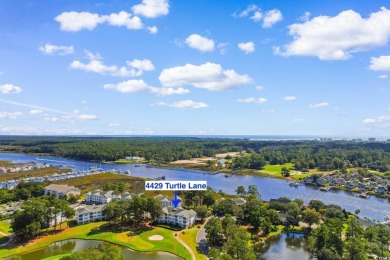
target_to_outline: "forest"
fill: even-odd
[[[113,161],[130,156],[138,156],[144,158],[147,163],[162,164],[180,160],[187,160],[193,158],[212,157],[219,153],[234,152],[241,152],[240,156],[232,158],[229,168],[234,169],[261,169],[265,164],[278,165],[286,163],[293,163],[296,170],[306,171],[310,169],[329,170],[352,168],[356,167],[385,172],[390,171],[390,142],[370,142],[334,141],[321,142],[316,140],[308,141],[260,141],[245,139],[179,137],[59,137],[0,136],[0,152],[15,152],[50,155],[88,161],[102,162]]]

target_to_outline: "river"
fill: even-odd
[[[337,190],[332,190],[328,192],[321,192],[317,187],[309,186],[304,186],[292,187],[288,185],[288,181],[271,178],[250,176],[243,176],[235,175],[226,179],[222,174],[211,174],[204,172],[192,170],[151,167],[142,166],[137,167],[133,164],[99,164],[49,156],[35,156],[23,154],[18,154],[0,153],[0,160],[7,160],[15,162],[25,162],[46,163],[57,166],[72,167],[74,171],[82,170],[86,170],[92,167],[98,167],[107,170],[115,169],[130,170],[132,176],[148,178],[155,178],[163,175],[166,176],[166,180],[198,180],[207,181],[208,186],[212,187],[216,191],[221,190],[226,193],[231,194],[235,194],[235,189],[240,185],[247,187],[249,185],[257,185],[260,191],[263,200],[268,200],[281,197],[300,198],[306,203],[313,199],[317,199],[322,201],[326,204],[333,204],[338,205],[350,212],[360,209],[360,217],[366,217],[375,221],[383,221],[385,216],[390,215],[390,204],[388,200],[371,196],[366,199],[354,196],[352,192]]]

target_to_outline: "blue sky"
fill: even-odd
[[[197,1],[180,0],[88,1],[23,1],[23,5],[12,0],[0,0],[0,134],[131,135],[323,135],[348,136],[389,136],[390,124],[390,4],[386,1],[220,1],[201,0]]]

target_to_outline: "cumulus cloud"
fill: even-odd
[[[65,55],[74,53],[74,46],[65,46],[59,45],[61,46],[55,45],[53,45],[49,43],[39,47],[39,51],[40,51],[48,55],[56,54],[59,55]]]
[[[69,12],[64,12],[59,15],[55,17],[55,21],[59,22],[61,30],[65,31],[76,32],[84,29],[91,30],[95,29],[98,25],[105,22],[107,18],[104,16],[100,16],[99,14],[86,12],[76,12],[73,11]]]
[[[197,34],[193,34],[186,38],[185,43],[190,47],[194,49],[198,50],[202,52],[212,52],[214,49],[214,41],[212,40]]]
[[[224,43],[220,42],[222,43],[218,43],[217,47],[220,51],[220,54],[226,54],[227,52],[227,45],[228,47],[229,43]]]
[[[262,86],[256,86],[256,90],[265,90],[266,88]]]
[[[238,17],[249,17],[249,19],[255,22],[262,22],[262,27],[265,28],[270,28],[275,24],[279,22],[283,19],[283,16],[280,10],[276,9],[270,10],[264,12],[256,5],[253,4],[248,6],[245,10],[238,13],[236,11],[233,15],[233,16]]]
[[[238,48],[245,52],[247,54],[251,53],[255,51],[255,44],[252,42],[242,42],[238,44]]]
[[[388,78],[388,75],[382,75],[378,76],[380,79],[384,79]]]
[[[122,93],[132,93],[144,91],[150,91],[151,87],[146,83],[142,80],[128,80],[128,81],[117,83],[119,84],[106,84],[104,85],[104,89],[110,89],[115,90]]]
[[[251,97],[247,98],[239,99],[237,101],[241,103],[253,103],[262,104],[267,102],[267,99],[265,98],[256,98]]]
[[[281,21],[283,18],[281,11],[277,9],[272,9],[274,10],[267,11],[264,16],[263,21],[263,28],[269,28],[273,26],[275,24]]]
[[[190,92],[189,90],[181,87],[177,88],[168,87],[156,88],[152,87],[150,90],[151,93],[154,93],[158,95],[159,96],[164,96],[173,95],[177,94],[178,95],[186,94]]]
[[[18,86],[13,85],[11,84],[3,84],[5,85],[0,85],[0,93],[3,94],[16,94],[21,92],[22,90],[23,89]]]
[[[124,26],[128,29],[138,30],[139,29],[143,28],[143,25],[141,19],[137,16],[131,16],[133,15],[124,11],[122,11],[118,13],[111,13],[108,17],[107,15],[106,20],[110,25],[115,26]]]
[[[154,18],[159,16],[166,15],[169,13],[169,4],[168,0],[142,0],[142,3],[135,5],[132,7],[132,11],[136,14],[142,15],[149,18]]]
[[[129,81],[122,82],[115,84],[106,84],[104,85],[104,89],[114,90],[119,92],[122,93],[128,93],[147,92],[158,95],[159,96],[179,95],[189,93],[190,91],[181,87],[177,88],[169,87],[163,87],[159,88],[150,86],[145,82],[142,80],[127,80]]]
[[[23,113],[19,112],[4,112],[0,111],[0,119],[15,119],[23,115]]]
[[[60,120],[58,117],[46,117],[42,119],[45,121],[50,122],[56,122]]]
[[[45,111],[37,109],[33,109],[32,111],[31,109],[29,113],[32,115],[34,115],[41,114]]]
[[[121,11],[118,13],[113,13],[106,15],[101,15],[96,13],[84,12],[78,12],[73,11],[69,12],[64,12],[59,15],[54,20],[60,23],[60,29],[64,31],[73,32],[77,32],[83,30],[94,30],[98,25],[102,24],[106,24],[112,26],[121,26],[125,27],[130,30],[137,30],[145,28],[140,17],[132,14],[125,11]],[[156,27],[147,27],[146,29],[152,33],[156,33]]]
[[[84,63],[78,60],[73,61],[70,65],[71,68],[81,70],[88,72],[93,72],[104,75],[109,75],[119,77],[135,77],[140,76],[146,71],[151,71],[155,69],[154,65],[151,61],[146,59],[142,60],[135,59],[131,61],[126,62],[127,66],[123,66],[119,67],[116,65],[105,65],[101,59],[100,55],[93,54],[87,51],[87,56],[89,59],[89,63]]]
[[[310,19],[311,13],[307,11],[298,19],[303,22],[306,22]]]
[[[152,34],[156,34],[158,32],[158,28],[155,26],[151,26],[147,27],[148,31]]]
[[[323,103],[310,104],[309,107],[314,108],[319,108],[329,106],[329,103],[325,102],[321,102]]]
[[[247,75],[241,75],[232,70],[224,70],[221,65],[208,62],[207,63],[200,65],[187,64],[183,66],[164,69],[159,76],[160,81],[164,87],[180,87],[184,85],[189,85],[198,88],[202,88],[213,91],[222,91],[232,89],[249,83],[253,80]]]
[[[296,97],[294,96],[285,96],[284,99],[286,101],[291,101],[296,100]]]
[[[208,107],[208,105],[202,102],[195,102],[191,100],[182,100],[184,101],[179,101],[171,103],[160,102],[156,103],[156,105],[163,106],[167,106],[175,108],[189,109],[193,109],[204,108]]]
[[[312,56],[317,57],[322,60],[345,60],[350,58],[354,52],[366,51],[377,47],[386,45],[390,36],[390,11],[382,6],[380,11],[373,13],[367,18],[362,18],[360,14],[352,10],[344,11],[333,17],[325,16],[318,16],[302,23],[296,23],[289,26],[289,33],[294,39],[291,43],[287,44],[282,47],[275,47],[275,54],[286,56]]]
[[[369,69],[371,70],[378,71],[390,71],[390,56],[381,56],[379,57],[371,57]]]
[[[368,118],[363,120],[362,122],[363,124],[372,125],[380,127],[386,128],[390,127],[390,116],[387,116],[383,115],[376,118]]]

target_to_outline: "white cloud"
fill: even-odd
[[[255,51],[255,44],[252,42],[242,42],[238,44],[238,48],[245,52],[247,54],[251,53]]]
[[[256,98],[251,97],[247,98],[241,99],[236,100],[241,103],[255,103],[262,104],[267,102],[267,99],[265,98]]]
[[[289,26],[289,33],[294,39],[291,43],[287,44],[283,48],[275,47],[275,54],[279,54],[285,56],[315,56],[322,60],[345,60],[350,58],[354,52],[366,51],[377,47],[386,45],[390,36],[390,11],[382,6],[380,11],[373,13],[366,19],[362,18],[359,13],[352,10],[344,11],[333,17],[325,16],[321,16],[315,17],[303,23],[296,23]]]
[[[220,54],[226,54],[227,52],[227,46],[230,44],[228,43],[218,43],[217,47],[220,51]]]
[[[80,61],[76,60],[71,63],[70,66],[72,69],[76,69],[83,70],[89,72],[93,72],[98,73],[104,75],[109,75],[119,77],[132,77],[141,76],[144,71],[151,71],[155,69],[153,63],[149,60],[146,59],[142,60],[135,59],[132,61],[127,61],[127,67],[125,66],[119,67],[115,65],[105,65],[101,59],[100,55],[96,55],[89,52],[87,52],[87,57],[90,59],[88,63],[84,63]]]
[[[151,93],[154,93],[158,95],[159,96],[165,96],[178,94],[179,95],[186,94],[190,92],[189,90],[181,87],[177,88],[167,87],[157,88],[153,88],[153,86],[150,90]]]
[[[106,84],[104,85],[104,89],[110,89],[115,90],[122,93],[132,93],[144,91],[150,91],[151,87],[142,80],[128,80],[128,81],[117,83],[119,84]]]
[[[1,112],[0,110],[0,119],[15,119],[23,115],[23,113],[19,112]]]
[[[93,30],[100,24],[106,24],[112,26],[121,26],[125,27],[130,30],[137,30],[145,28],[140,17],[132,14],[125,11],[121,11],[118,13],[113,13],[106,15],[101,15],[96,13],[82,12],[76,12],[72,11],[70,12],[64,12],[59,15],[55,17],[55,21],[59,22],[61,30],[71,32],[77,32],[85,29],[89,30]],[[154,25],[153,27],[147,27],[146,29],[153,33],[157,33],[157,29]]]
[[[87,102],[88,101],[84,100],[80,102],[83,104],[87,104]]]
[[[383,79],[389,78],[388,77],[388,75],[381,75],[379,76],[378,77],[378,78]]]
[[[375,119],[373,118],[368,118],[363,120],[362,123],[364,124],[373,125],[379,127],[386,128],[390,127],[390,116],[388,116],[382,115]]]
[[[265,90],[266,88],[262,86],[256,86],[256,90]]]
[[[16,94],[21,92],[22,90],[23,89],[18,86],[13,85],[11,84],[3,84],[5,85],[0,85],[0,93],[3,94]]]
[[[96,115],[90,114],[80,114],[82,115],[77,115],[77,118],[81,120],[96,120],[98,119]]]
[[[46,117],[42,119],[45,121],[50,122],[56,122],[60,120],[58,117]]]
[[[72,46],[63,46],[53,45],[49,43],[39,47],[39,51],[40,51],[48,55],[55,54],[61,55],[65,55],[74,53],[74,47]]]
[[[156,34],[158,32],[158,28],[155,26],[151,26],[147,27],[148,31],[152,34]]]
[[[390,71],[390,56],[381,56],[377,58],[375,57],[371,57],[369,69],[371,70],[378,71]]]
[[[71,11],[73,12],[64,12],[59,15],[55,18],[56,21],[60,23],[61,30],[66,31],[74,32],[79,31],[84,29],[91,30],[95,29],[97,25],[105,22],[107,17],[103,16],[98,15],[100,14],[85,12],[77,12]]]
[[[117,127],[121,125],[118,123],[109,123],[108,126],[111,127]]]
[[[294,96],[285,96],[284,99],[286,101],[291,101],[296,100],[296,97]]]
[[[307,11],[298,19],[303,22],[306,22],[310,19],[311,13]]]
[[[329,105],[329,103],[325,102],[321,102],[323,103],[318,103],[309,105],[309,107],[314,108],[318,108],[325,107]]]
[[[127,61],[127,64],[132,67],[138,69],[142,71],[153,71],[155,68],[152,62],[153,61],[151,61],[147,59],[141,60],[135,59],[132,61]]]
[[[263,18],[263,14],[259,11],[255,11],[254,13],[249,19],[253,20],[254,22],[258,22]]]
[[[262,111],[262,112],[267,113],[272,113],[276,112],[276,109],[265,109],[263,110]]]
[[[246,17],[250,15],[252,13],[256,13],[254,12],[260,11],[260,8],[257,6],[253,4],[251,5],[250,5],[243,11],[238,14],[236,13],[233,14],[233,16],[242,17]]]
[[[283,19],[283,17],[281,11],[277,9],[272,9],[274,10],[267,11],[264,16],[263,23],[263,28],[269,28],[273,26],[275,24]]]
[[[159,88],[150,86],[142,80],[127,80],[129,81],[122,82],[115,84],[108,84],[104,85],[104,89],[108,89],[117,91],[121,93],[130,93],[143,92],[147,92],[161,96],[177,95],[186,94],[190,92],[189,90],[181,87],[177,88],[169,87],[163,87]]]
[[[135,5],[132,7],[132,11],[136,14],[142,15],[149,18],[154,18],[159,16],[166,15],[169,13],[169,4],[168,0],[142,0],[142,3],[140,4]]]
[[[171,103],[160,102],[156,103],[156,105],[163,106],[167,106],[176,108],[193,109],[204,108],[208,107],[208,105],[202,102],[195,102],[191,100],[182,100],[184,101],[179,101]]]
[[[37,109],[33,109],[32,111],[31,109],[29,113],[32,115],[41,114],[45,111]]]
[[[250,83],[253,80],[247,75],[241,75],[232,70],[224,70],[221,65],[208,62],[198,66],[196,65],[188,64],[187,65],[164,69],[160,74],[159,79],[164,87],[179,87],[185,85],[190,85],[197,88],[202,88],[214,91],[220,91],[232,89],[238,86]]]
[[[124,11],[120,11],[119,13],[111,13],[106,19],[109,24],[113,26],[124,26],[128,29],[138,30],[143,28],[143,25],[141,19],[137,16],[131,16],[133,15]]]
[[[253,4],[254,5],[249,5],[246,9],[238,14],[236,11],[233,15],[233,16],[238,17],[249,17],[252,21],[257,22],[263,22],[262,27],[265,28],[269,28],[273,26],[275,24],[283,19],[283,17],[281,11],[277,9],[269,10],[263,13],[261,9],[257,6]]]
[[[197,34],[193,34],[186,38],[185,43],[190,47],[194,49],[196,49],[202,52],[212,52],[214,49],[214,41],[212,40]]]
[[[368,119],[364,119],[363,122],[365,124],[373,124],[377,121],[375,119],[367,118]]]

